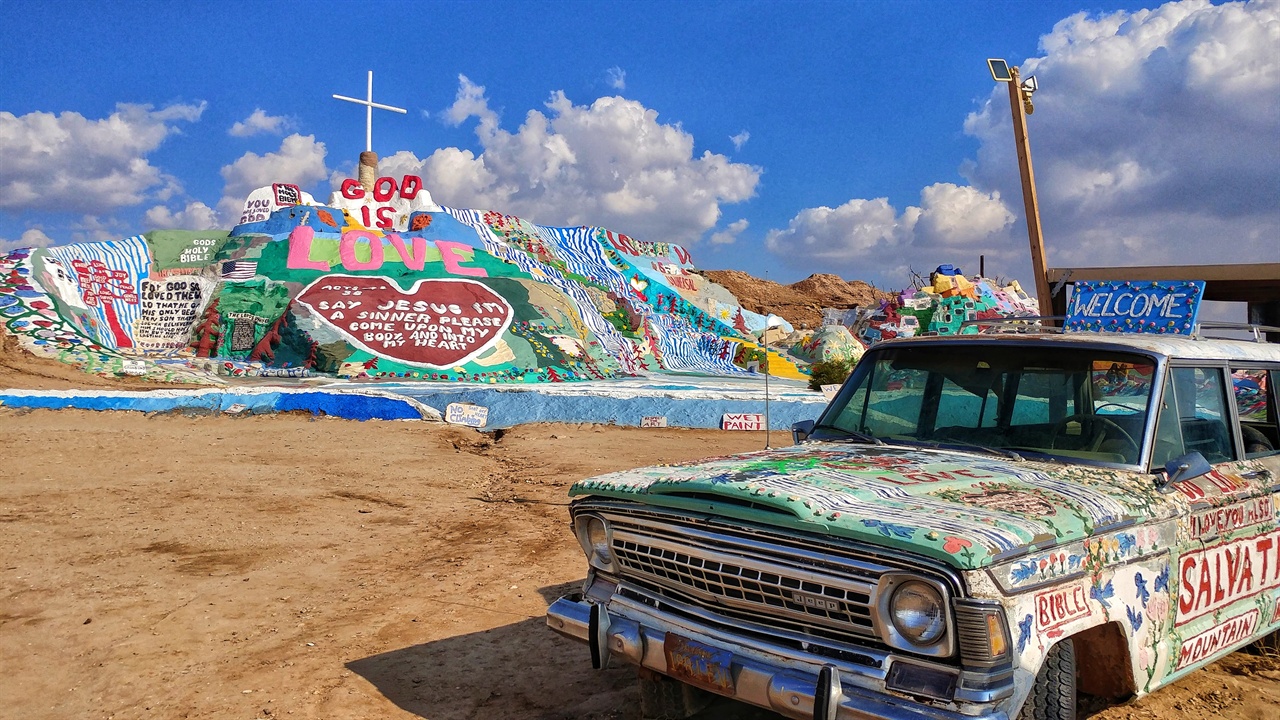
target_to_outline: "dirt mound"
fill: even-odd
[[[18,339],[0,329],[0,389],[59,390],[92,387],[139,390],[155,387],[171,387],[166,385],[144,381],[134,377],[105,378],[85,372],[76,366],[63,363],[53,359],[37,357],[19,346]]]
[[[733,270],[700,271],[704,277],[725,287],[736,296],[744,308],[762,314],[774,313],[786,319],[798,329],[802,327],[815,328],[822,324],[821,309],[825,307],[846,308],[870,305],[888,297],[888,293],[878,290],[863,281],[846,281],[832,274],[816,274],[791,285],[783,285],[772,281],[759,279],[745,272]]]
[[[873,305],[889,297],[889,293],[877,289],[861,280],[847,281],[833,274],[813,274],[807,278],[789,286],[793,290],[816,299],[825,307],[848,309]]]

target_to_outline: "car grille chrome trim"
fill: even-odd
[[[965,606],[956,606],[955,619],[957,631],[957,640],[962,657],[973,662],[988,662],[992,660],[989,649],[988,632],[986,621],[986,612],[973,612]]]
[[[656,594],[703,608],[730,621],[758,623],[763,620],[819,642],[833,642],[887,648],[877,625],[877,583],[884,574],[908,571],[955,588],[955,575],[926,571],[910,561],[879,562],[879,557],[808,537],[777,534],[739,522],[729,525],[647,508],[637,509],[614,503],[590,504],[590,511],[606,516],[610,529],[610,546],[621,577]]]
[[[612,549],[616,561],[623,570],[664,586],[673,586],[702,601],[740,610],[766,609],[770,614],[876,637],[871,615],[874,585],[745,555],[725,553],[690,541],[676,542],[614,527]]]
[[[990,631],[987,620],[989,615],[1003,616],[1003,610],[999,604],[992,601],[956,600],[953,606],[958,649],[965,665],[987,668],[1009,664],[1011,660],[1011,653],[1008,647],[1009,638],[1005,636],[1006,652],[997,657],[992,656],[991,651]]]
[[[866,642],[852,644],[814,635],[810,632],[797,631],[757,614],[752,617],[734,618],[698,604],[673,599],[670,594],[659,592],[633,583],[625,582],[618,586],[615,600],[632,609],[640,608],[689,627],[691,632],[727,633],[752,640],[754,646],[776,648],[767,651],[774,652],[780,649],[790,652],[803,653],[862,667],[864,672],[882,677],[894,652],[890,649],[868,647]]]

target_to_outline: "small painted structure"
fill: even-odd
[[[865,350],[861,342],[851,334],[847,328],[838,324],[836,325],[825,325],[809,333],[804,334],[790,349],[790,354],[812,363],[838,361],[848,361],[855,362],[860,359]]]
[[[826,313],[825,323],[848,326],[854,336],[868,346],[885,339],[931,335],[975,334],[980,330],[977,326],[961,326],[965,322],[974,320],[1032,318],[1039,316],[1038,301],[1024,292],[1016,280],[1001,288],[995,281],[978,276],[968,278],[962,275],[934,272],[931,285],[917,289],[905,290],[882,302],[878,307],[851,310],[844,313]],[[939,270],[951,267],[943,265]]]

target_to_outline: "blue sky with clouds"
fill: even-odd
[[[544,224],[601,225],[647,240],[681,241],[700,267],[740,269],[788,283],[820,271],[901,288],[917,272],[950,261],[972,273],[984,254],[989,274],[1031,280],[1007,96],[986,71],[986,57],[1004,57],[1040,80],[1030,132],[1051,266],[1280,261],[1280,3],[1031,1],[1005,2],[674,2],[192,3],[124,2],[78,5],[0,0],[0,247],[119,238],[157,227],[231,227],[249,190],[273,182],[296,182],[321,198],[351,172],[364,142],[364,110],[330,95],[363,96],[368,69],[375,72],[375,100],[409,109],[407,116],[375,111],[373,142],[385,174],[419,173],[439,204],[501,210]]]

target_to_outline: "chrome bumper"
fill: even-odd
[[[748,654],[736,651],[730,644],[720,643],[716,646],[733,651],[731,671],[735,699],[767,709],[797,720],[832,718],[836,720],[1008,720],[1004,710],[970,713],[943,709],[896,696],[838,682],[839,672],[823,671],[823,664],[793,661],[779,656],[774,662],[769,661],[767,653]],[[609,614],[603,606],[566,596],[553,603],[547,613],[547,626],[561,635],[589,644],[595,667],[606,667],[610,657],[616,657],[630,664],[667,674],[664,646],[667,631],[662,621],[655,618],[642,623],[617,614]],[[822,685],[833,674],[837,679],[834,685]],[[686,632],[685,628],[675,627],[676,632]],[[823,712],[825,703],[831,708]]]

